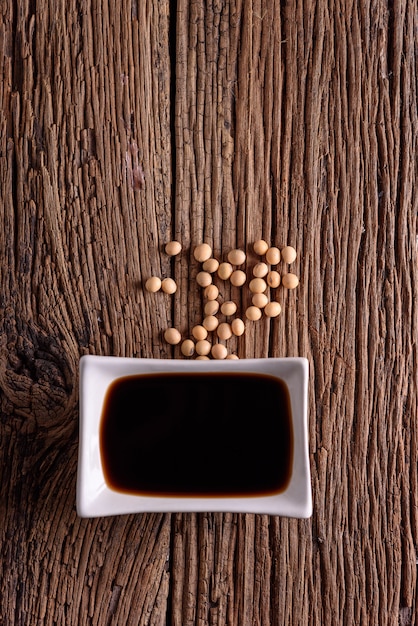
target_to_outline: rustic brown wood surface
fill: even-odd
[[[0,283],[0,464],[0,624],[7,626],[50,625],[334,625],[417,624],[417,399],[418,351],[417,156],[418,4],[412,1],[268,0],[132,0],[127,2],[2,0],[0,26]],[[261,237],[280,247],[290,242],[297,250],[298,289],[278,294],[284,310],[277,319],[248,324],[245,335],[230,344],[241,358],[302,355],[310,361],[309,418],[314,513],[308,521],[243,514],[151,514],[79,519],[75,507],[78,436],[78,361],[83,353],[166,358],[182,356],[162,340],[162,331],[173,323],[186,334],[202,315],[202,296],[193,279],[199,267],[191,255],[195,245],[207,240],[221,259],[236,245],[245,249],[252,261],[251,242]],[[179,285],[175,295],[147,293],[142,286],[149,275],[173,276]],[[174,237],[183,243],[183,252],[173,261],[164,254],[164,244]],[[245,308],[249,293],[224,289]]]

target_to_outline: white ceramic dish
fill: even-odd
[[[312,513],[311,480],[308,443],[308,362],[306,358],[277,358],[207,361],[174,359],[170,360],[127,358],[86,355],[80,359],[80,420],[76,510],[80,517],[94,517],[145,512],[198,512],[207,511],[256,513],[308,519]],[[293,455],[291,476],[285,491],[271,495],[251,496],[230,496],[216,497],[139,495],[122,492],[109,488],[104,476],[100,449],[99,432],[105,396],[110,384],[120,377],[140,374],[197,372],[251,373],[271,375],[279,378],[286,383],[290,398],[293,434]]]

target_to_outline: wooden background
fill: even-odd
[[[417,251],[417,100],[418,4],[412,0],[287,0],[128,0],[124,2],[93,0],[0,1],[0,282],[1,490],[0,625],[234,625],[408,625],[417,623],[417,337],[418,256]],[[238,514],[149,514],[90,519],[78,519],[75,508],[78,431],[78,360],[83,353],[166,358],[180,355],[161,340],[161,332],[172,323],[187,331],[201,309],[201,293],[195,288],[193,246],[207,240],[220,258],[237,245],[247,250],[259,236],[280,247],[289,242],[298,249],[299,289],[282,295],[283,313],[276,321],[253,324],[235,346],[241,358],[298,355],[310,359],[310,449],[314,512],[309,520]],[[142,282],[152,274],[173,276],[180,286],[175,296],[145,293]],[[171,237],[182,241],[183,253],[172,263],[161,250]]]

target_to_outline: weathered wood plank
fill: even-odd
[[[171,229],[171,178],[170,101],[169,12],[168,3],[80,3],[71,2],[3,3],[1,24],[2,68],[0,128],[1,182],[0,190],[1,232],[1,444],[2,466],[1,495],[1,624],[165,624],[167,609],[171,523],[169,516],[156,515],[98,520],[78,520],[75,513],[75,482],[77,451],[78,358],[85,353],[165,357],[170,353],[159,338],[170,314],[169,297],[152,302],[140,285],[151,273],[163,274],[170,270],[167,258],[158,254]]]
[[[210,580],[215,598],[234,585],[234,612],[229,623],[208,610],[199,622],[193,612],[190,623],[331,624],[343,621],[349,623],[395,624],[405,614],[411,622],[415,604],[417,524],[415,516],[417,383],[416,334],[417,204],[411,183],[417,175],[416,146],[416,74],[415,9],[409,4],[368,4],[361,8],[354,3],[193,3],[181,2],[177,70],[177,233],[185,222],[192,246],[205,238],[219,253],[237,245],[247,247],[260,236],[280,246],[290,241],[299,251],[298,270],[302,281],[297,293],[282,294],[284,313],[272,324],[259,323],[238,347],[240,357],[305,354],[311,361],[310,411],[315,512],[312,523],[271,519],[267,532],[262,533],[259,521],[248,516],[237,519],[238,530],[234,573],[222,593],[211,575],[196,568],[186,596],[197,611],[196,588]],[[263,567],[271,572],[260,601],[258,572],[266,550],[273,560]],[[200,304],[195,295],[184,291],[179,310],[196,311]],[[232,160],[224,153],[225,119],[231,120]],[[203,561],[216,564],[223,548],[208,541],[212,551]],[[215,113],[213,84],[220,85]],[[184,537],[200,546],[198,535],[188,536]],[[233,93],[227,89],[233,77]]]

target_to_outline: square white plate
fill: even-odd
[[[145,512],[198,512],[207,511],[256,513],[308,519],[312,514],[312,501],[308,438],[308,359],[301,357],[203,361],[176,359],[146,359],[87,355],[80,358],[80,386],[79,391],[80,419],[76,506],[79,517],[94,517]],[[281,379],[287,386],[290,399],[293,434],[293,465],[290,479],[286,489],[279,494],[256,496],[195,497],[133,495],[109,488],[104,478],[100,449],[100,426],[105,397],[110,384],[120,377],[142,374],[177,373],[195,372],[248,373],[271,375]]]

